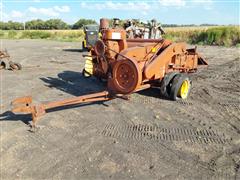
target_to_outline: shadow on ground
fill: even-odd
[[[61,73],[59,73],[57,78],[53,77],[40,78],[45,84],[47,87],[54,88],[58,89],[64,92],[75,96],[79,96],[91,93],[99,92],[105,90],[106,88],[106,86],[101,82],[95,78],[85,78],[80,72],[68,71],[64,71]]]
[[[51,88],[55,88],[60,90],[66,93],[70,94],[74,96],[78,96],[99,92],[106,90],[106,85],[98,80],[94,78],[87,78],[83,77],[81,73],[72,71],[64,71],[61,73],[59,73],[57,78],[53,77],[39,78],[43,81],[47,87]],[[27,114],[15,114],[11,111],[7,111],[0,115],[0,121],[21,121],[24,123],[29,125],[31,120],[31,115]],[[65,109],[76,108],[92,104],[101,104],[105,105],[104,102],[94,102],[90,103],[80,104],[64,106],[50,109],[45,112],[48,112],[59,111]]]
[[[86,50],[82,49],[63,49],[63,51],[70,52],[77,52],[81,53],[84,52],[88,52]]]
[[[166,99],[165,97],[161,95],[159,88],[149,88],[138,92],[137,93],[144,96],[157,98]]]
[[[7,111],[5,112],[0,115],[0,121],[22,121],[24,124],[29,125],[30,125],[30,121],[33,119],[31,119],[31,115],[21,114],[14,114],[14,113],[10,111]]]

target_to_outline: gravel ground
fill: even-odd
[[[193,85],[190,96],[187,101],[174,102],[160,98],[158,89],[152,89],[133,94],[130,100],[116,99],[107,102],[82,105],[47,113],[38,123],[40,129],[35,133],[29,132],[29,125],[30,117],[26,115],[15,115],[10,112],[10,102],[15,98],[27,95],[31,95],[36,103],[62,99],[100,91],[106,86],[94,78],[83,78],[81,74],[84,64],[80,43],[73,43],[33,40],[2,40],[2,49],[7,48],[13,60],[22,64],[23,68],[21,71],[15,71],[1,70],[1,110],[0,121],[1,133],[0,174],[2,179],[127,179],[240,179],[240,68],[239,49],[234,48],[199,46],[198,51],[209,61],[209,68],[201,69],[198,73],[191,75]]]

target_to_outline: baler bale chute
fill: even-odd
[[[15,106],[12,111],[15,113],[21,113],[32,114],[33,123],[32,126],[35,127],[36,121],[41,115],[45,114],[46,110],[62,106],[67,106],[82,103],[86,103],[98,101],[106,101],[118,97],[124,97],[141,90],[153,87],[158,87],[161,94],[173,100],[182,99],[186,99],[189,94],[191,86],[191,82],[188,74],[196,72],[199,66],[206,66],[207,62],[196,52],[196,47],[188,50],[185,43],[175,43],[165,39],[127,39],[125,30],[117,28],[109,28],[106,26],[107,20],[101,18],[100,27],[102,36],[91,50],[87,60],[91,61],[91,74],[99,78],[107,80],[107,86],[105,91],[81,96],[59,101],[36,105],[32,105],[32,97],[24,97],[16,99],[11,103]]]

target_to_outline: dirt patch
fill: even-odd
[[[21,63],[23,67],[22,71],[1,71],[2,82],[1,87],[2,92],[0,124],[1,128],[1,179],[8,179],[142,179],[239,179],[240,153],[240,83],[239,79],[240,69],[239,49],[235,48],[201,46],[197,49],[209,61],[209,67],[191,75],[193,86],[189,99],[185,101],[174,102],[160,98],[158,89],[152,89],[133,94],[129,101],[118,99],[102,103],[96,103],[74,107],[48,113],[39,121],[40,129],[37,133],[30,133],[28,124],[30,120],[30,116],[20,115],[14,115],[9,111],[11,102],[14,98],[32,94],[35,103],[66,98],[103,90],[106,85],[94,78],[85,79],[81,73],[84,66],[83,52],[80,51],[81,43],[71,43],[47,41],[25,40],[17,41],[3,40],[3,47],[7,48],[14,61]]]

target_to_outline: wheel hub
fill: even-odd
[[[186,99],[187,97],[190,85],[190,82],[187,80],[183,81],[183,82],[180,88],[179,95],[182,99]]]

